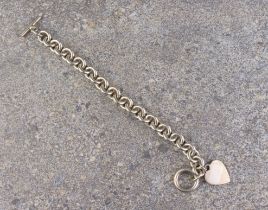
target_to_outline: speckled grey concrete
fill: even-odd
[[[268,1],[193,1],[159,0],[111,1],[99,0],[85,1],[1,0],[0,9],[1,34],[0,39],[0,209],[154,209],[165,210],[188,209],[268,209],[268,13]],[[125,93],[187,138],[200,152],[206,160],[220,159],[227,165],[232,180],[230,184],[221,187],[209,186],[203,182],[198,190],[187,194],[179,192],[173,185],[172,178],[177,170],[189,164],[183,154],[147,127],[116,106],[99,92],[82,76],[40,44],[32,35],[24,39],[17,36],[40,12],[45,16],[40,26],[83,57],[114,85],[121,88]]]

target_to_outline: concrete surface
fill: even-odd
[[[112,1],[99,0],[85,1],[1,0],[0,9],[1,32],[0,39],[0,209],[160,209],[166,210],[185,209],[268,209],[268,93],[268,1],[211,1],[142,0]],[[83,57],[113,84],[183,135],[197,147],[204,158],[208,161],[215,159],[221,160],[227,165],[232,180],[230,184],[220,187],[210,186],[203,183],[197,191],[187,194],[179,192],[173,185],[172,178],[177,170],[188,165],[187,159],[170,144],[162,140],[157,134],[117,107],[93,87],[88,81],[44,47],[33,36],[23,39],[16,36],[40,13],[46,14],[40,26]]]

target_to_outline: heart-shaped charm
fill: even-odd
[[[230,177],[227,170],[225,166],[222,162],[218,160],[213,160],[209,166],[209,170],[205,173],[205,180],[210,184],[214,185],[218,185],[225,184],[230,182]]]

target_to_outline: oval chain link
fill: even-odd
[[[195,179],[196,180],[205,175],[206,170],[204,161],[195,147],[185,141],[184,137],[172,131],[170,127],[160,122],[158,118],[150,114],[143,108],[137,105],[135,105],[132,99],[122,95],[120,91],[117,88],[110,86],[107,80],[99,75],[97,71],[93,68],[87,65],[85,60],[75,55],[71,49],[63,47],[63,46],[58,40],[54,40],[48,32],[44,31],[37,31],[35,27],[31,30],[38,36],[38,40],[46,46],[53,52],[60,56],[66,61],[77,69],[84,74],[86,78],[87,78],[94,83],[97,89],[104,93],[121,107],[129,112],[133,113],[136,118],[143,122],[152,129],[156,131],[158,135],[169,141],[174,143],[178,148],[182,150],[190,162]]]

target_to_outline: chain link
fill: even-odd
[[[182,150],[190,162],[194,176],[195,180],[199,179],[200,177],[204,176],[206,170],[204,162],[196,148],[190,144],[186,142],[183,136],[176,133],[172,131],[170,127],[160,122],[158,118],[153,115],[149,114],[142,106],[135,105],[132,99],[122,95],[120,91],[116,88],[111,86],[107,80],[99,75],[97,71],[93,68],[87,65],[85,60],[75,55],[71,49],[63,47],[63,45],[57,40],[53,39],[49,33],[45,31],[39,31],[34,27],[30,29],[33,33],[37,35],[39,41],[51,50],[51,51],[60,56],[68,63],[81,72],[85,75],[85,77],[95,84],[96,88],[107,95],[111,99],[121,107],[129,112],[133,113],[136,118],[143,122],[152,129],[156,131],[158,135],[169,141],[174,143],[178,148]]]

